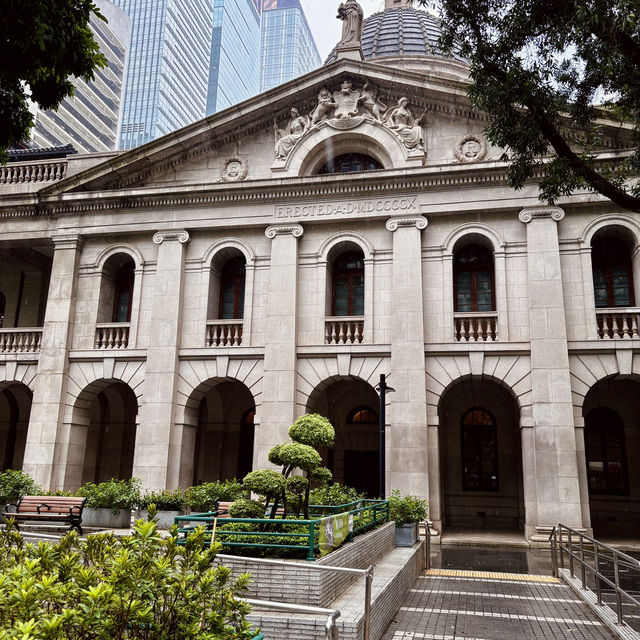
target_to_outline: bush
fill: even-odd
[[[0,505],[15,503],[22,497],[26,495],[42,495],[42,488],[27,474],[18,470],[8,470],[0,473]]]
[[[336,482],[331,485],[315,489],[311,491],[310,499],[310,503],[314,505],[318,505],[337,506],[354,502],[361,500],[366,499],[366,496],[355,489]]]
[[[332,447],[334,443],[335,435],[335,431],[330,421],[326,418],[318,414],[308,414],[298,418],[291,426],[289,430],[289,436],[296,442],[316,448],[321,446]]]
[[[87,497],[86,507],[93,508],[105,508],[115,510],[131,510],[134,506],[140,502],[140,488],[139,483],[136,479],[120,480],[112,479],[111,481],[99,483],[88,483],[79,488],[75,493],[76,496]]]
[[[108,534],[93,536],[81,543],[75,533],[69,534],[57,544],[24,545],[22,537],[10,528],[0,533],[0,582],[3,586],[0,602],[0,640],[63,640],[67,639],[108,640],[119,638],[130,640],[168,640],[172,638],[214,638],[222,640],[248,640],[257,635],[245,619],[250,607],[236,599],[246,591],[250,577],[243,575],[233,582],[228,567],[214,565],[217,548],[207,549],[205,543],[211,535],[201,528],[189,537],[184,546],[177,544],[177,532],[165,539],[159,536],[154,522],[137,521],[132,536],[121,538]]]
[[[244,498],[241,498],[234,502],[229,509],[229,516],[232,518],[245,518],[262,519],[265,515],[265,509],[263,504],[257,501]]]
[[[235,479],[232,480],[211,482],[191,487],[185,493],[185,505],[195,513],[205,513],[215,511],[217,501],[231,502],[243,496],[245,492],[241,483]]]
[[[182,511],[184,508],[185,497],[183,492],[179,489],[171,491],[166,490],[146,493],[139,498],[137,506],[140,510],[147,510],[151,504],[155,504],[157,510],[172,511]]]
[[[396,522],[396,526],[423,521],[428,517],[428,505],[427,501],[418,497],[409,495],[405,496],[401,496],[398,490],[394,490],[389,498],[390,515],[390,519]]]
[[[285,490],[286,480],[283,475],[274,470],[268,469],[260,469],[250,473],[245,476],[243,483],[246,490],[253,492],[265,498],[265,504],[268,504],[272,498],[279,498]]]

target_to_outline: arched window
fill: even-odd
[[[130,261],[121,266],[116,274],[115,281],[113,312],[112,321],[116,323],[124,322],[122,323],[130,322],[134,282],[134,263]]]
[[[238,256],[231,259],[226,262],[222,270],[220,281],[220,292],[219,315],[219,319],[243,319],[244,311],[244,304],[246,272],[245,262],[243,257]]]
[[[612,409],[601,407],[589,412],[585,419],[585,442],[589,491],[594,494],[625,495],[629,494],[624,427],[621,417]]]
[[[625,242],[617,238],[605,236],[594,240],[592,244],[592,263],[595,299],[596,308],[624,307],[635,306],[631,256],[629,248]]]
[[[330,160],[319,169],[318,174],[329,174],[340,173],[359,172],[383,169],[383,166],[375,159],[367,155],[359,153],[349,153],[340,155]]]
[[[364,316],[364,258],[362,253],[355,251],[349,251],[338,256],[333,266],[333,289],[332,316]]]
[[[456,252],[454,258],[454,286],[455,312],[486,312],[495,310],[494,262],[492,252],[481,246],[473,244],[465,246]]]
[[[495,421],[492,415],[483,409],[472,409],[463,415],[461,427],[462,481],[463,491],[499,491],[498,459],[497,430]]]
[[[348,418],[347,422],[350,424],[378,424],[379,421],[377,413],[372,409],[368,407],[360,407],[351,412]]]

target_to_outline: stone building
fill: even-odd
[[[501,154],[482,137],[485,116],[470,109],[466,96],[467,65],[434,54],[438,23],[403,0],[388,0],[386,10],[365,20],[361,55],[347,32],[332,61],[320,69],[132,151],[5,167],[0,172],[0,286],[4,323],[0,336],[0,461],[28,471],[44,486],[72,488],[87,480],[134,476],[153,489],[239,475],[264,463],[270,446],[285,439],[292,419],[311,410],[326,414],[337,426],[337,446],[326,454],[336,478],[376,493],[378,456],[376,383],[383,372],[394,389],[387,402],[387,488],[429,497],[435,528],[497,528],[521,530],[529,539],[545,535],[557,521],[579,528],[632,534],[640,522],[640,344],[635,293],[640,277],[640,220],[598,196],[580,192],[552,208],[539,205],[536,183],[516,192],[507,187]],[[610,124],[604,140],[608,157],[623,154],[632,143],[625,130]]]

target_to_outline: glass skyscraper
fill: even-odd
[[[299,0],[263,0],[262,53],[262,65],[261,92],[298,77],[319,67],[322,62],[302,7]]]
[[[213,36],[211,41],[209,86],[207,105],[207,116],[215,113],[260,93],[261,63],[261,0],[213,0]]]
[[[132,36],[128,71],[125,91],[119,149],[131,149],[203,118],[206,112],[212,23],[212,0],[112,0],[132,19]]]

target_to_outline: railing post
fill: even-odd
[[[618,555],[614,551],[614,576],[616,591],[617,610],[618,624],[622,625],[623,623],[622,602],[622,598],[620,590],[619,567]]]
[[[431,541],[431,537],[429,523],[428,518],[425,522],[425,571],[430,571],[430,561]]]
[[[374,573],[374,566],[370,565],[367,570],[365,586],[365,608],[364,631],[364,640],[370,640],[371,626],[371,616],[372,594],[372,588]]]
[[[315,526],[317,521],[309,523],[309,547],[308,552],[307,561],[314,561],[315,559],[314,550],[315,552]]]
[[[565,567],[564,561],[563,546],[563,540],[562,525],[558,525],[559,533],[559,552],[560,568],[564,569]]]
[[[552,564],[552,575],[557,578],[558,576],[558,570],[557,547],[557,530],[555,526],[550,537],[551,556]]]
[[[601,583],[599,569],[599,546],[597,543],[594,545],[595,567],[596,573],[595,573],[597,601],[598,605],[602,606],[602,598]]]
[[[586,573],[584,553],[584,539],[581,534],[579,541],[580,545],[580,556],[581,570],[581,574],[582,590],[586,589]]]
[[[573,579],[574,577],[574,562],[572,542],[572,534],[571,530],[568,530],[568,549],[570,570],[570,574]]]

